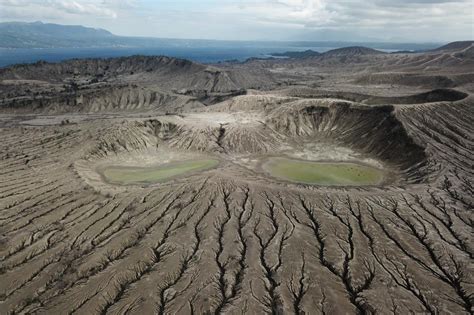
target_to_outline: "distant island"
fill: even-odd
[[[359,46],[347,46],[349,47],[344,47],[327,51],[323,53],[311,50],[299,51],[289,51],[282,53],[273,53],[269,56],[276,57],[285,57],[295,59],[300,59],[318,57],[325,57],[332,56],[330,57],[341,56],[358,56],[365,55],[384,54],[385,52],[378,50],[370,48]]]
[[[310,50],[300,51],[289,51],[281,53],[275,52],[276,53],[271,53],[270,56],[277,57],[299,58],[304,58],[313,57],[321,55],[321,53],[316,51],[311,50],[309,49]]]

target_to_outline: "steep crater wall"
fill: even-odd
[[[323,99],[326,98],[334,98],[371,105],[383,105],[388,104],[392,105],[415,104],[419,104],[439,102],[453,102],[462,100],[469,96],[468,94],[454,89],[435,89],[423,93],[401,96],[390,96],[388,97],[371,95],[351,92],[337,91],[323,91],[305,87],[303,88],[298,88],[288,89],[280,91],[280,94],[286,95],[294,97]]]
[[[324,140],[334,141],[374,157],[396,167],[408,175],[413,180],[422,180],[424,170],[423,166],[427,159],[424,148],[413,140],[406,131],[403,125],[395,116],[393,106],[369,106],[357,105],[347,102],[335,102],[328,105],[321,105],[313,101],[303,101],[293,105],[281,108],[275,111],[268,117],[267,122],[274,129],[290,137],[298,138],[302,137],[316,141]]]

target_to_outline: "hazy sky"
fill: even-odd
[[[458,40],[472,40],[474,36],[474,0],[153,0],[0,0],[0,21],[39,21],[63,24],[79,24],[87,26],[104,28],[116,34],[123,35],[186,38],[270,40],[376,40],[382,41],[443,42]]]

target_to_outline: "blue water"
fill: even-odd
[[[0,48],[0,67],[21,63],[32,63],[41,60],[51,62],[56,62],[69,59],[78,58],[99,58],[116,57],[136,55],[163,55],[187,59],[203,63],[215,63],[228,60],[237,60],[242,61],[248,58],[255,57],[268,57],[270,53],[292,51],[301,51],[309,49],[322,52],[337,48],[353,45],[356,43],[330,43],[326,45],[321,45],[321,42],[315,44],[298,42],[222,42],[217,41],[200,46],[195,44],[187,45],[169,45],[161,47],[114,48],[55,48],[33,49],[6,49]],[[433,44],[421,45],[405,44],[392,44],[388,47],[381,44],[378,48],[376,44],[371,46],[378,49],[389,51],[411,49],[412,47],[429,49],[438,46]]]
[[[35,49],[0,49],[0,67],[20,63],[30,63],[42,60],[50,62],[55,62],[75,58],[97,58],[118,57],[136,55],[163,55],[187,59],[203,63],[216,63],[216,62],[236,59],[240,61],[253,57],[268,57],[268,54],[276,52],[283,52],[293,50],[318,49],[318,51],[325,51],[331,49],[326,47],[301,47],[296,48],[288,47],[234,47],[230,48],[226,47],[184,47],[180,48],[172,47],[165,47],[163,48],[57,48]]]

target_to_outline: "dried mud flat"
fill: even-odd
[[[441,314],[473,314],[473,173],[474,65],[471,43],[460,50],[418,54],[350,55],[297,60],[251,61],[247,63],[205,66],[170,58],[138,57],[30,65],[0,69],[2,101],[0,108],[0,314],[264,314],[395,314],[418,313]],[[260,170],[261,157],[280,156],[311,160],[356,161],[387,170],[392,180],[377,186],[326,187],[278,181]],[[96,168],[112,165],[142,167],[192,158],[219,159],[219,166],[150,185],[112,185],[103,180]]]

